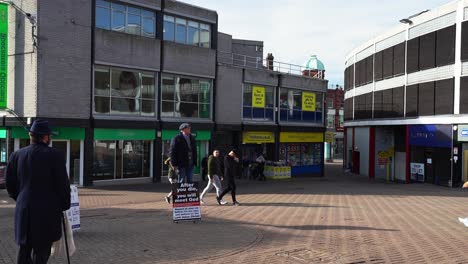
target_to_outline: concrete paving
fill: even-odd
[[[169,190],[168,184],[103,187],[99,188],[80,188],[80,194],[82,230],[75,233],[75,240],[78,250],[72,258],[73,263],[268,263],[468,263],[468,228],[458,221],[458,217],[468,217],[468,192],[458,189],[453,189],[426,184],[401,184],[380,182],[343,172],[339,163],[327,164],[326,177],[283,181],[251,182],[240,182],[238,188],[238,199],[242,206],[217,206],[214,191],[205,197],[206,204],[202,208],[202,223],[172,223],[171,207],[164,201],[164,196]],[[14,204],[7,196],[5,190],[0,190],[0,264],[15,263],[17,248],[13,241],[13,220]],[[49,263],[67,263],[63,258],[53,257]]]

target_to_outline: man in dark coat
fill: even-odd
[[[70,208],[70,185],[66,169],[66,164],[63,154],[54,148],[49,147],[51,131],[46,120],[36,120],[33,124],[29,133],[31,145],[14,152],[10,157],[6,172],[6,186],[10,197],[16,201],[15,218],[15,242],[20,246],[17,263],[21,264],[32,263],[37,264],[48,263],[52,243],[60,239],[62,234],[62,212]]]
[[[195,139],[191,134],[191,127],[189,123],[184,123],[179,126],[180,133],[174,137],[171,141],[170,148],[170,152],[171,162],[174,170],[179,171],[179,174],[183,182],[187,182],[191,183],[193,176],[193,168],[197,160],[197,149]]]
[[[223,191],[219,197],[217,197],[218,204],[221,205],[221,203],[223,196],[229,192],[231,192],[231,193],[233,204],[237,206],[241,204],[236,200],[236,188],[235,179],[238,175],[240,170],[239,171],[240,166],[237,151],[238,150],[232,149],[226,157],[225,156],[224,163],[224,176],[227,180],[228,184],[228,187]]]

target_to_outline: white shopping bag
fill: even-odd
[[[62,217],[63,221],[65,221],[65,231],[64,231],[60,240],[56,241],[52,244],[51,255],[54,256],[61,256],[65,257],[67,256],[65,240],[65,236],[66,236],[68,247],[69,256],[71,256],[76,252],[76,248],[73,237],[73,233],[69,222],[68,217]]]

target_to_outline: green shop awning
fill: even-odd
[[[57,128],[52,128],[53,132],[57,133],[59,135],[54,135],[53,134],[52,139],[57,139],[78,140],[84,140],[85,138],[85,130],[84,128],[62,127],[55,127]],[[12,138],[26,139],[30,137],[29,136],[28,131],[27,131],[22,127],[12,127],[11,132]]]
[[[192,131],[192,135],[194,136],[197,141],[206,141],[211,139],[211,131],[199,130],[201,131]],[[170,140],[181,131],[175,130],[162,130],[162,140]]]
[[[156,138],[155,135],[156,133],[154,129],[114,129],[94,128],[94,139],[97,140],[153,140]]]

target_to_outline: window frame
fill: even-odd
[[[155,10],[149,9],[141,6],[125,3],[127,2],[122,2],[107,0],[101,0],[96,2],[95,6],[96,10],[94,15],[97,22],[98,18],[97,10],[98,8],[103,9],[109,9],[109,27],[107,28],[98,26],[95,21],[94,27],[106,30],[144,37],[151,38],[156,38],[156,25],[157,15]],[[129,29],[128,20],[129,22],[129,15],[135,15],[139,16],[139,28],[138,33],[132,33]],[[124,19],[123,26],[123,30],[116,30],[113,28],[114,18],[114,12],[123,14]],[[144,30],[144,19],[148,19],[152,20],[152,34],[146,34]],[[115,10],[114,5],[124,6],[124,10],[116,9]],[[128,10],[133,9],[139,10],[139,15]],[[143,15],[146,13],[151,13],[152,16]],[[101,3],[109,3],[105,6]]]
[[[161,77],[161,95],[160,93],[161,103],[159,109],[161,113],[161,118],[163,119],[167,118],[172,119],[182,119],[205,120],[211,120],[213,115],[213,79],[202,78],[191,76],[171,74],[162,74]],[[177,93],[175,92],[178,79],[186,79],[198,81],[199,85],[197,95],[197,102],[187,101],[183,101],[182,99],[178,102],[176,99]],[[176,103],[183,104],[197,104],[197,109],[198,117],[181,117],[176,116]],[[163,99],[163,80],[172,80],[174,87],[174,91],[172,94],[173,100]],[[209,103],[205,103],[200,101],[202,87],[202,83],[209,84]],[[173,110],[171,115],[166,115],[166,112],[163,112],[163,103],[172,103],[172,108]],[[208,117],[201,117],[201,111],[202,105],[208,105],[209,109]],[[180,109],[178,113],[181,113]]]
[[[101,65],[95,65],[93,71],[93,80],[94,78],[93,87],[93,102],[92,106],[93,110],[93,115],[100,116],[114,116],[137,117],[155,118],[157,113],[156,111],[157,109],[157,77],[156,73],[147,71],[143,71],[135,69],[131,69]],[[114,71],[129,72],[137,75],[139,79],[138,81],[140,93],[137,99],[133,97],[125,96],[117,96],[112,94],[113,86],[112,78]],[[139,110],[134,112],[128,113],[117,113],[113,112],[112,107],[112,99],[135,99],[140,105]],[[109,87],[107,95],[97,95],[96,90],[96,72],[100,72],[99,71],[108,73],[108,83]],[[142,93],[143,85],[143,77],[148,78],[153,77],[153,97],[143,97]],[[107,98],[109,103],[108,110],[107,112],[96,112],[96,97],[101,98]],[[153,112],[149,114],[145,114],[143,111],[143,103],[153,102]]]

